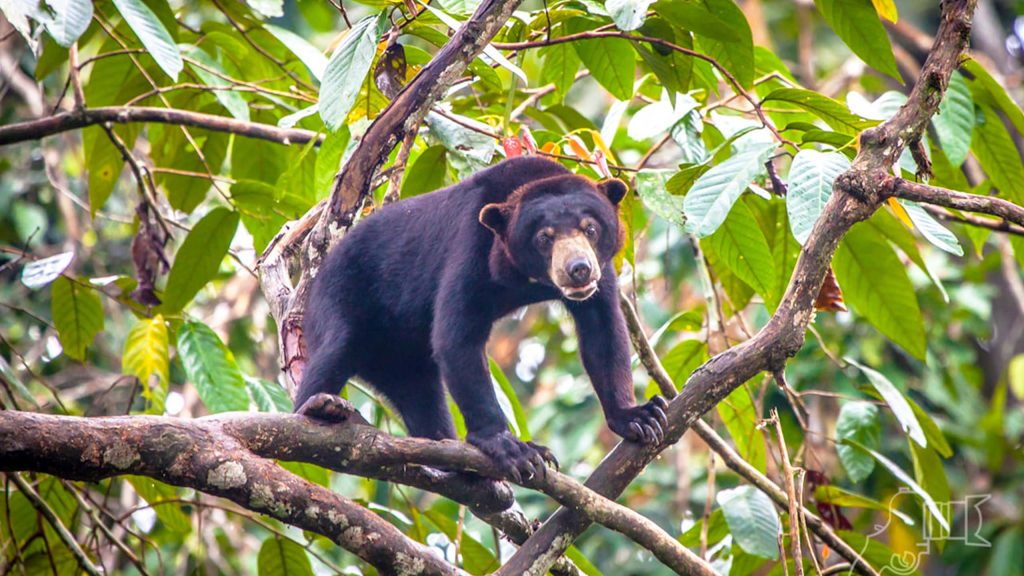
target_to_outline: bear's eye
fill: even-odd
[[[584,229],[584,233],[588,239],[595,239],[598,234],[597,228],[592,224],[587,224]]]
[[[553,235],[545,231],[538,234],[536,238],[536,243],[542,248],[547,248],[552,245],[554,240]]]

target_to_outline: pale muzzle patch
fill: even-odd
[[[575,231],[555,237],[552,247],[549,275],[550,279],[566,298],[577,301],[585,300],[595,293],[601,274],[597,256],[591,244],[582,232]]]

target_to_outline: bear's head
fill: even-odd
[[[611,179],[596,182],[581,176],[566,174],[533,181],[514,191],[505,202],[485,205],[479,213],[479,221],[492,231],[509,259],[518,270],[532,279],[555,287],[568,299],[578,301],[586,300],[595,293],[604,267],[622,247],[623,234],[618,215],[618,205],[627,192],[626,185],[621,180]]]

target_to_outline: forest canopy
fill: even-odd
[[[1020,3],[1007,0],[798,0],[71,0],[0,0],[0,574],[666,574],[1019,574],[1024,561],[1024,273],[1024,126]],[[355,411],[333,426],[292,414],[292,396],[307,361],[302,325],[309,288],[328,249],[382,207],[455,184],[504,158],[541,155],[591,179],[619,178],[630,186],[619,210],[626,240],[614,263],[633,348],[632,377],[639,402],[660,394],[669,400],[664,442],[648,447],[622,441],[609,430],[578,355],[580,343],[564,305],[554,302],[524,308],[496,324],[486,351],[493,387],[515,437],[550,447],[562,468],[518,483],[483,481],[497,475],[495,465],[469,444],[410,438],[392,407],[358,379],[344,389]],[[461,439],[467,433],[457,406],[449,401]]]

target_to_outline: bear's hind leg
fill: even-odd
[[[422,369],[416,375],[408,374],[404,375],[396,391],[389,390],[388,398],[401,415],[410,436],[436,440],[457,438],[456,432],[440,378],[436,370]],[[391,388],[397,388],[393,384]]]
[[[336,402],[328,402],[323,398],[319,398],[317,402],[310,402],[311,399],[317,400],[318,395],[338,395],[347,382],[355,373],[349,348],[345,338],[337,338],[322,343],[312,352],[310,360],[306,366],[302,380],[298,387],[294,401],[295,412],[332,421],[337,419],[333,413],[342,409]]]

